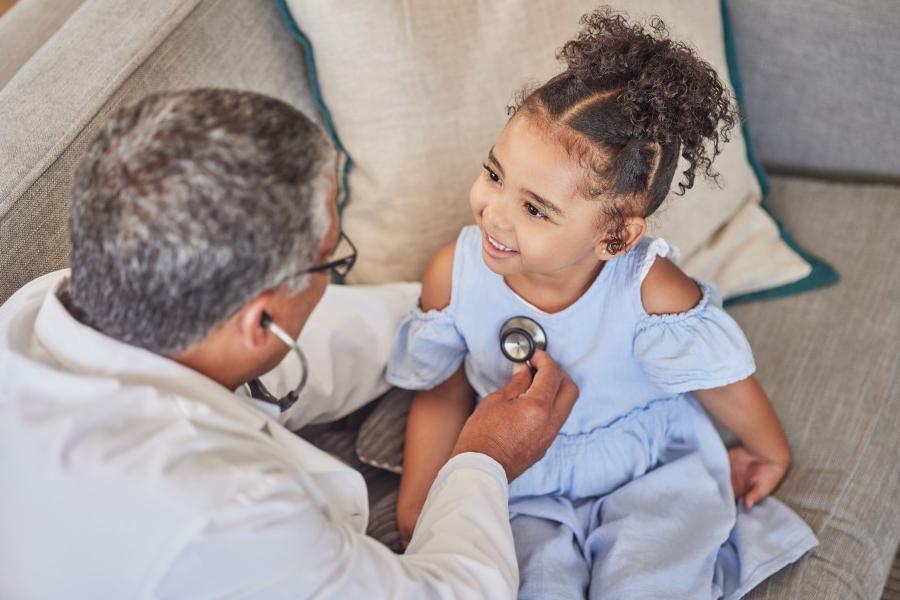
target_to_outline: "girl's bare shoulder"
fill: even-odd
[[[641,286],[641,298],[644,309],[649,314],[675,314],[685,312],[696,306],[702,297],[702,293],[697,283],[672,262],[665,258],[656,258]]]
[[[421,298],[421,310],[441,310],[449,304],[451,295],[453,266],[456,244],[455,240],[438,249],[432,256],[426,266],[423,276]]]

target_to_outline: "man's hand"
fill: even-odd
[[[453,451],[452,456],[465,452],[480,452],[492,457],[504,467],[510,482],[540,459],[549,447],[568,416],[578,396],[578,388],[567,375],[545,352],[538,350],[530,362],[538,370],[533,378],[525,365],[518,365],[511,379],[504,387],[483,399],[465,423]]]
[[[764,459],[753,455],[743,446],[736,446],[728,451],[731,468],[731,479],[735,497],[738,501],[743,499],[744,506],[748,509],[761,500],[770,495],[784,477],[790,462],[778,462]]]

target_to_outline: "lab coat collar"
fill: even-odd
[[[210,378],[167,357],[118,341],[80,322],[72,316],[60,299],[60,293],[68,281],[68,272],[63,270],[61,279],[50,287],[37,316],[34,327],[35,338],[53,358],[68,371],[85,375],[107,377],[138,385],[143,384],[151,385],[161,391],[196,400],[214,407],[219,412],[252,424],[259,430],[268,419],[265,414],[230,390]]]

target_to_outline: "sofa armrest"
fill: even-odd
[[[52,37],[85,0],[21,0],[0,17],[0,90],[46,41]]]
[[[0,303],[30,279],[68,264],[68,237],[66,232],[72,179],[79,158],[112,111],[155,91],[202,87],[233,87],[263,92],[286,101],[314,116],[306,79],[303,52],[283,26],[275,3],[234,0],[157,0],[153,2],[133,2],[126,0],[87,0],[0,90]]]

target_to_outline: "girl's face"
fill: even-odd
[[[585,268],[594,269],[602,255],[603,241],[606,237],[598,226],[598,202],[586,200],[578,191],[578,185],[585,176],[585,169],[567,154],[564,148],[526,115],[520,113],[508,123],[496,144],[489,153],[481,173],[470,190],[470,204],[482,234],[482,249],[485,262],[490,269],[503,276],[526,274],[565,276]]]

